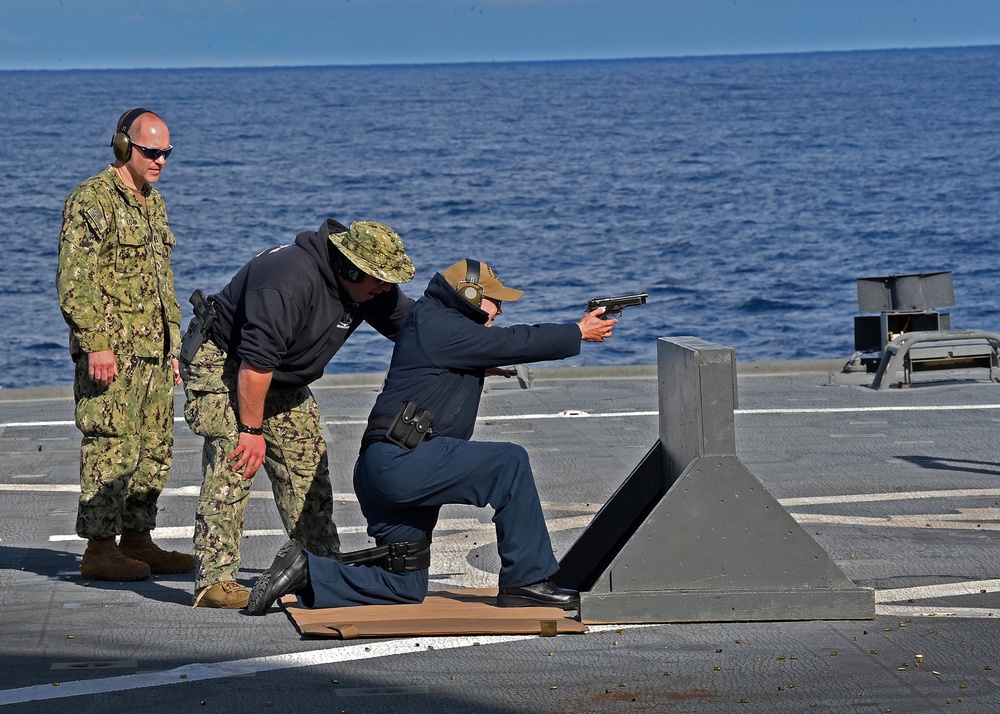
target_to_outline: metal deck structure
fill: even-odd
[[[988,712],[1000,710],[1000,387],[973,369],[916,374],[909,389],[872,389],[870,374],[841,372],[843,360],[737,364],[738,405],[733,414],[736,457],[856,586],[875,589],[875,619],[599,624],[586,634],[554,637],[467,637],[344,641],[303,639],[282,612],[254,619],[239,612],[191,608],[191,575],[165,576],[131,584],[84,582],[77,571],[85,544],[74,536],[79,434],[73,425],[70,389],[0,390],[0,712],[254,712],[287,711],[515,714],[533,712]],[[562,557],[657,441],[659,430],[657,367],[534,369],[531,389],[521,389],[517,380],[489,379],[476,438],[517,441],[529,450],[557,556]],[[380,386],[381,374],[326,377],[314,388],[326,423],[337,502],[336,517],[346,549],[365,547],[364,522],[351,490],[350,475],[364,421]],[[433,547],[432,588],[493,586],[498,565],[488,512],[452,506],[443,512]],[[174,548],[189,548],[199,485],[200,440],[178,421],[174,463],[155,538]],[[248,509],[241,580],[251,584],[285,539],[266,478],[260,474]]]

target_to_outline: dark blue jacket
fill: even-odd
[[[362,321],[366,321],[387,338],[394,338],[413,302],[396,286],[363,303],[353,303],[345,291],[342,295],[332,264],[339,252],[329,239],[330,233],[344,232],[348,228],[329,218],[317,231],[300,233],[293,244],[269,249],[256,256],[240,270],[223,290],[211,297],[220,310],[211,337],[229,355],[260,369],[273,372],[271,386],[278,389],[304,386],[321,377],[327,364]]]
[[[405,320],[396,338],[392,358],[384,386],[370,414],[368,430],[385,427],[405,401],[415,401],[435,415],[433,430],[435,434],[468,440],[473,434],[486,369],[505,365],[567,358],[580,353],[581,333],[576,323],[485,327],[487,313],[463,299],[445,280],[441,274],[436,274]]]

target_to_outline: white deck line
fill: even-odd
[[[118,692],[170,685],[187,684],[208,680],[273,671],[343,662],[374,659],[405,654],[417,654],[422,651],[452,649],[537,639],[537,635],[522,635],[443,637],[422,637],[418,640],[410,639],[369,642],[293,653],[207,664],[195,663],[164,671],[23,687],[0,691],[0,706],[29,702]],[[591,633],[652,626],[644,624],[609,624],[588,626]]]
[[[926,405],[904,405],[869,407],[791,407],[744,409],[734,409],[734,415],[803,414],[902,412],[974,411],[985,410],[1000,410],[1000,403],[995,404],[947,405],[932,406]],[[656,410],[648,411],[600,412],[591,413],[581,410],[566,410],[556,413],[545,413],[514,415],[479,415],[476,421],[506,421],[573,418],[615,418],[656,416],[660,413]],[[62,421],[8,422],[0,424],[0,428],[28,428],[50,426],[76,426],[73,420]],[[331,419],[324,422],[328,425],[359,425],[367,423],[367,419]],[[184,421],[182,417],[175,417],[174,421],[179,424]]]

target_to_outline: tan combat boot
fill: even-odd
[[[224,581],[202,588],[196,592],[193,603],[193,607],[203,607],[237,609],[241,609],[247,606],[250,594],[248,590],[234,581]]]
[[[86,579],[114,581],[133,581],[146,579],[151,575],[150,567],[144,562],[127,557],[120,551],[113,538],[90,539],[81,564],[81,574]]]
[[[126,557],[132,558],[146,563],[153,574],[171,574],[189,572],[194,569],[194,559],[192,555],[173,551],[164,551],[151,541],[150,531],[143,531],[124,529],[120,540],[119,549]]]

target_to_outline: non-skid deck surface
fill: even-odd
[[[466,589],[450,591],[432,591],[420,605],[374,605],[339,608],[309,609],[299,607],[293,595],[282,597],[281,604],[292,619],[302,635],[348,639],[387,637],[520,634],[551,635],[587,632],[587,626],[569,617],[562,609],[549,607],[500,608],[495,606],[497,590],[493,589]]]

